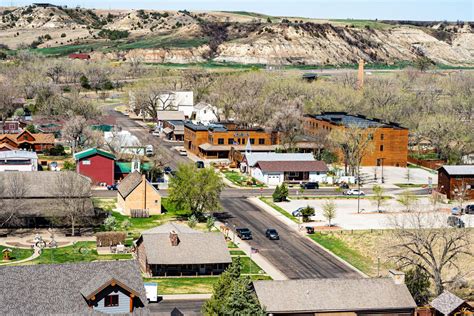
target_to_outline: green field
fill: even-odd
[[[11,247],[1,246],[0,244],[0,253],[5,249],[7,248],[12,250],[11,257],[10,256],[11,260],[9,261],[5,261],[6,262],[16,261],[24,259],[30,257],[35,252],[31,249],[24,249]],[[0,259],[0,263],[5,262],[1,260]]]

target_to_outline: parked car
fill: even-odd
[[[164,173],[166,174],[170,174],[172,172],[172,168],[168,166],[165,166],[164,169]]]
[[[147,145],[145,149],[145,152],[146,156],[153,156],[154,154],[154,150],[152,145]]]
[[[300,217],[302,216],[301,211],[303,208],[304,207],[301,207],[297,209],[291,213],[292,215],[292,216],[296,217]]]
[[[319,183],[317,182],[305,182],[307,183],[303,183],[299,186],[301,186],[301,188],[306,189],[319,189]]]
[[[253,239],[252,234],[250,230],[251,229],[245,228],[238,228],[236,229],[237,235],[241,240],[249,240]]]
[[[107,190],[114,190],[112,191],[118,190],[118,185],[119,184],[115,183],[111,185],[107,185]]]
[[[154,136],[160,136],[160,131],[158,130],[153,130],[151,134]]]
[[[196,163],[195,163],[197,168],[200,169],[200,168],[204,168],[205,166],[203,161],[196,161]]]
[[[362,190],[354,189],[350,189],[348,190],[347,190],[342,194],[347,195],[357,195],[362,196],[360,195],[365,195],[365,194]]]
[[[349,189],[349,185],[348,184],[344,182],[345,183],[341,183],[339,186],[339,188],[344,189]]]
[[[279,240],[279,235],[276,229],[268,228],[265,232],[266,237],[271,240]]]
[[[470,204],[472,205],[467,205],[465,208],[464,212],[466,213],[464,214],[474,214],[474,204]]]
[[[52,171],[60,171],[60,169],[58,163],[56,161],[52,161],[49,165],[49,169]]]
[[[178,152],[179,150],[179,155],[182,156],[187,156],[187,151],[184,149],[179,149]]]
[[[462,215],[462,208],[458,207],[453,207],[451,210],[451,214],[454,215]]]
[[[464,228],[465,226],[465,224],[463,220],[459,217],[452,215],[448,217],[447,222],[448,226],[453,227],[460,228]]]

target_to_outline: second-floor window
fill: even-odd
[[[255,143],[255,139],[254,138],[250,138],[250,144],[254,144]]]
[[[384,134],[381,134],[381,140],[384,140]]]
[[[229,145],[233,145],[234,143],[234,139],[232,138],[228,138],[228,143]]]
[[[263,138],[259,138],[259,145],[264,145],[265,143],[265,139]]]
[[[384,149],[384,145],[380,145],[380,151],[383,151]]]
[[[218,138],[218,144],[224,144],[224,139],[222,138]]]
[[[110,307],[119,306],[119,296],[117,295],[107,295],[104,299],[104,306],[106,307]]]

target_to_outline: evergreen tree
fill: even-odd
[[[243,277],[245,278],[240,278],[234,281],[231,288],[230,294],[223,309],[224,314],[227,315],[243,316],[246,315],[265,315],[264,311],[261,307],[252,289],[251,281],[249,277]]]
[[[430,281],[429,277],[426,272],[419,267],[414,267],[416,268],[411,269],[406,272],[405,281],[406,279],[406,285],[418,306],[426,305],[429,301],[430,293],[429,289],[430,287]]]
[[[273,201],[276,202],[281,202],[281,195],[280,186],[277,185],[272,195]]]
[[[281,201],[286,201],[289,195],[289,191],[288,188],[284,182],[280,187],[280,191]]]

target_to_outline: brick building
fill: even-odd
[[[130,216],[133,210],[144,210],[150,215],[157,215],[161,214],[161,197],[158,191],[145,177],[136,170],[125,177],[120,183],[118,187],[117,200],[117,206],[122,212],[122,214]]]
[[[320,133],[329,133],[335,129],[342,129],[354,126],[359,128],[370,129],[372,136],[372,151],[368,152],[363,158],[361,162],[361,166],[378,166],[382,165],[387,166],[406,167],[408,155],[408,129],[402,127],[398,124],[392,122],[386,123],[374,118],[370,119],[362,115],[351,115],[344,112],[324,112],[318,115],[308,114],[304,116],[304,125],[305,135],[314,136]],[[342,161],[342,154],[338,153],[338,154]]]
[[[274,151],[280,141],[276,132],[268,132],[261,128],[240,128],[236,123],[230,122],[225,123],[213,124],[205,126],[200,124],[186,123],[184,129],[184,143],[185,149],[202,158],[213,159],[219,158],[224,159],[230,158],[232,149],[235,151],[242,152],[250,148],[254,152],[263,152]]]
[[[474,165],[445,165],[438,169],[438,191],[441,193],[446,195],[448,199],[454,199],[462,196],[464,200],[474,199]]]

